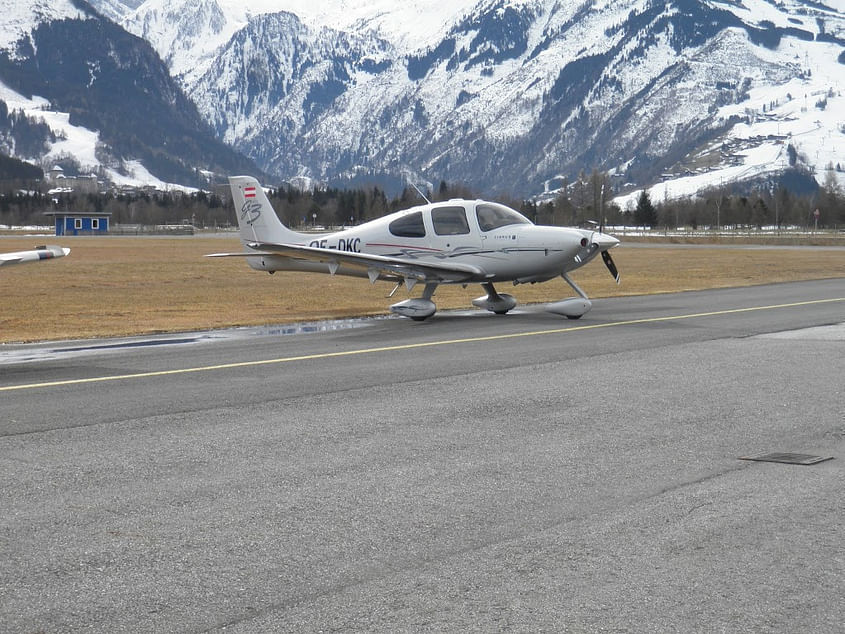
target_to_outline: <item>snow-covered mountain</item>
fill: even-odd
[[[651,184],[672,173],[665,195],[685,195],[709,184],[752,178],[803,164],[822,183],[829,167],[844,163],[845,97],[845,0],[460,0],[446,4],[435,0],[238,0],[148,0],[134,10],[124,1],[123,26],[152,43],[217,134],[257,161],[268,172],[284,179],[299,175],[326,180],[358,173],[414,174],[417,179],[462,181],[487,193],[534,194],[592,167],[614,171],[618,183]]]
[[[84,174],[95,173],[101,178],[117,183],[164,185],[169,182],[197,186],[204,182],[201,170],[225,171],[255,169],[254,164],[218,140],[150,45],[104,17],[82,0],[0,0],[0,102],[0,152],[49,168],[56,162]]]
[[[149,41],[169,65],[174,75],[191,85],[213,64],[220,51],[235,34],[249,27],[253,19],[275,13],[291,13],[313,31],[313,37],[321,38],[320,27],[326,27],[335,33],[370,35],[389,42],[398,51],[423,46],[430,40],[438,37],[445,21],[452,21],[475,4],[478,0],[453,0],[449,4],[436,0],[416,0],[402,3],[390,0],[253,0],[246,2],[239,0],[147,0],[135,11],[127,9],[121,23],[130,31]],[[100,2],[114,2],[118,0],[95,0],[95,6]]]
[[[129,13],[142,5],[145,0],[96,0],[90,4],[94,6],[99,13],[113,21],[118,22]]]

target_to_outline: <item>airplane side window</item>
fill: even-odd
[[[485,232],[509,225],[520,224],[532,224],[529,220],[517,212],[503,205],[488,203],[477,205],[476,214],[480,229]]]
[[[441,207],[432,210],[432,221],[435,233],[438,235],[461,235],[470,233],[465,211],[463,207]]]
[[[400,237],[425,237],[426,233],[423,221],[422,212],[417,212],[405,215],[395,220],[389,224],[389,230],[391,234]]]

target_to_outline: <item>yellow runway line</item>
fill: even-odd
[[[237,368],[250,367],[378,353],[483,342],[577,332],[598,329],[640,324],[656,323],[751,312],[781,309],[845,301],[845,297],[826,299],[697,313],[647,318],[533,331],[415,343],[287,357],[264,360],[237,362],[187,368],[85,378],[6,386],[0,386],[0,392],[18,391],[41,388],[67,386],[195,373]]]

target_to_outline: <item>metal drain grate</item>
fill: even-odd
[[[817,456],[805,454],[776,452],[754,456],[746,456],[738,458],[741,460],[758,461],[802,465],[812,465],[829,460],[833,460],[833,456],[825,457]]]

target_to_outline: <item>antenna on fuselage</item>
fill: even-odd
[[[430,206],[431,202],[416,185],[416,184],[410,181],[409,181],[412,186],[418,193],[426,202]]]

